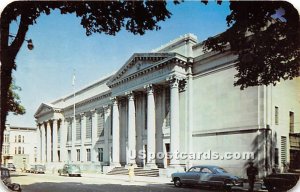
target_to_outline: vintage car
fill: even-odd
[[[30,168],[30,172],[37,174],[38,173],[43,173],[44,174],[46,169],[45,166],[46,165],[42,165],[38,164],[39,165],[34,165],[34,166]]]
[[[58,172],[60,176],[63,175],[73,176],[77,176],[80,177],[81,175],[81,171],[79,166],[74,164],[65,164],[62,169],[59,169]]]
[[[208,165],[210,166],[195,166],[191,167],[187,172],[172,173],[172,181],[176,187],[179,187],[183,185],[198,185],[202,186],[211,187],[221,188],[227,190],[231,188],[233,186],[243,186],[243,180],[236,176],[234,176],[225,171],[223,168],[216,166]]]
[[[21,186],[19,184],[15,183],[11,183],[10,173],[9,169],[2,167],[0,168],[1,170],[1,178],[0,191],[8,191],[5,187],[5,186],[12,191],[14,191],[21,192],[22,190],[21,191]]]
[[[266,187],[269,192],[280,192],[287,191],[293,188],[297,183],[299,179],[299,175],[295,173],[274,173],[270,175],[269,175],[263,179],[265,187]]]
[[[7,167],[10,171],[16,171],[16,168],[14,164],[13,163],[9,163],[8,162]]]

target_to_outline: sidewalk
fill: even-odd
[[[262,182],[258,182],[254,184],[254,192],[268,192],[268,190],[267,189],[263,189],[263,187]],[[232,187],[232,191],[238,192],[239,191],[248,191],[249,187],[249,183],[244,183],[243,187]]]
[[[153,177],[139,176],[135,176],[134,178],[134,182],[141,182],[151,184],[171,184],[171,178],[163,177]],[[98,173],[82,173],[82,176],[88,178],[99,178],[106,179],[119,180],[127,182],[129,179],[128,175],[109,175]]]
[[[150,184],[172,184],[171,179],[172,178],[162,177],[153,177],[139,176],[135,176],[134,178],[134,182],[138,182]],[[83,173],[82,176],[88,178],[110,179],[113,180],[120,180],[123,182],[128,182],[129,178],[128,175],[109,175],[97,173]],[[232,191],[238,192],[239,191],[248,191],[249,185],[248,183],[244,183],[243,187],[232,187]],[[261,182],[257,182],[254,186],[254,191],[257,192],[269,192],[265,189],[262,189],[262,184]]]

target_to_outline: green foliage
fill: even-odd
[[[236,68],[238,72],[235,76],[237,79],[234,84],[242,89],[251,86],[275,84],[281,80],[292,79],[300,75],[299,70],[300,66],[299,57],[300,52],[299,45],[299,13],[290,3],[282,1],[252,1],[247,2],[241,1],[231,1],[230,6],[231,12],[226,19],[229,29],[223,33],[215,37],[208,38],[205,44],[205,51],[211,50],[224,52],[228,48],[234,53],[238,55],[238,62]]]
[[[12,81],[12,83],[9,88],[8,97],[8,110],[9,112],[13,112],[13,114],[18,115],[22,115],[26,113],[25,109],[21,104],[20,97],[17,93],[17,91],[21,91],[21,88],[15,84],[15,81]]]

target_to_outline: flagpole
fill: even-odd
[[[72,128],[72,132],[73,132],[73,128],[74,130],[76,126],[75,113],[75,105],[76,101],[75,96],[75,69],[73,69],[73,77],[72,81],[73,91],[73,114],[74,124]],[[71,155],[70,160],[72,160],[72,152]],[[73,142],[75,138],[72,138]],[[73,135],[72,133],[70,134]],[[73,145],[72,147],[74,147]]]

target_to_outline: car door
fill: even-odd
[[[200,167],[192,167],[183,177],[184,183],[189,184],[198,184],[198,183],[200,176]]]
[[[211,178],[213,174],[212,170],[211,170],[207,167],[202,167],[200,171],[200,178],[199,180],[200,184],[207,184],[209,183]]]
[[[69,165],[64,165],[63,170],[63,174],[69,174],[67,172],[68,166]]]

